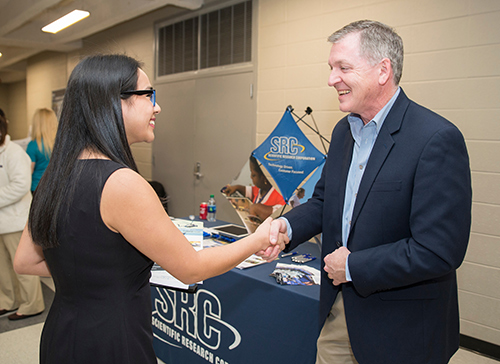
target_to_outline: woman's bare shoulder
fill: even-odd
[[[147,211],[153,212],[157,209],[165,213],[161,208],[161,204],[156,194],[148,182],[139,173],[127,168],[121,168],[112,173],[106,182],[102,193],[101,202],[101,214],[104,221],[108,226],[120,231],[120,222],[124,222],[123,217],[129,216],[132,220],[140,214],[144,214]],[[160,207],[155,206],[160,204]]]

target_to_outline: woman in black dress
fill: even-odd
[[[150,184],[139,175],[129,146],[135,142],[153,142],[156,115],[162,110],[155,100],[155,92],[137,60],[123,55],[102,55],[86,58],[76,66],[68,82],[56,139],[50,163],[38,187],[31,209],[28,224],[23,233],[14,265],[18,273],[53,277],[56,288],[55,298],[43,330],[40,347],[41,364],[60,363],[157,363],[152,344],[151,305],[149,283],[150,269],[154,261],[185,283],[193,283],[228,271],[256,251],[271,261],[284,245],[282,241],[269,243],[269,220],[255,233],[230,245],[196,251],[171,221]]]

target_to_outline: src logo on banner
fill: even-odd
[[[301,145],[296,137],[276,137],[278,136],[271,138],[270,143],[271,144],[270,151],[263,157],[267,160],[280,160],[278,159],[274,159],[269,157],[270,154],[292,155],[296,155],[305,151],[305,146]]]
[[[205,348],[200,349],[206,352],[208,357],[209,350],[218,350],[221,346],[233,351],[241,342],[241,335],[234,327],[222,319],[222,307],[219,298],[211,292],[203,289],[198,290],[196,294],[192,294],[161,288],[156,288],[158,295],[154,300],[152,322],[153,326],[161,332],[159,336],[156,332],[155,337],[168,344],[177,347],[187,347],[194,351],[199,350],[202,344]]]

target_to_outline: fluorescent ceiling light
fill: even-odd
[[[91,14],[87,11],[75,10],[58,19],[42,28],[42,31],[49,33],[53,33],[54,34],[66,28],[87,17]]]

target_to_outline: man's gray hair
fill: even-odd
[[[338,42],[347,35],[353,33],[360,33],[360,47],[361,55],[367,59],[373,66],[385,58],[390,60],[394,75],[394,82],[398,86],[402,76],[404,53],[403,42],[400,36],[390,27],[380,22],[368,20],[361,20],[349,24],[332,34],[327,40],[332,43]]]

